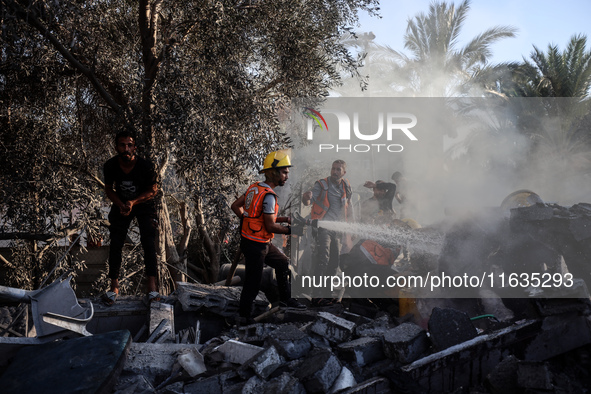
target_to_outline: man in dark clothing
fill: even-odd
[[[392,207],[392,203],[396,193],[396,184],[379,180],[375,182],[370,181],[366,181],[364,187],[373,189],[373,196],[362,203],[360,211],[360,216],[359,220],[364,223],[378,224],[375,222],[382,223],[386,223],[395,218],[396,213]]]
[[[122,257],[122,250],[131,221],[136,217],[140,233],[140,238],[144,253],[144,260],[146,269],[148,301],[158,301],[160,297],[157,288],[157,265],[155,240],[158,223],[154,198],[158,192],[158,188],[155,170],[151,162],[141,158],[136,155],[135,137],[127,131],[122,131],[115,137],[115,148],[118,155],[105,162],[104,169],[105,190],[107,197],[113,202],[109,215],[110,231],[109,271],[108,276],[111,280],[110,289],[104,296],[105,301],[109,306],[114,303],[119,293],[119,285],[118,280]]]
[[[251,323],[252,305],[259,291],[262,277],[263,269],[265,264],[275,269],[280,301],[280,306],[302,308],[301,304],[291,297],[291,289],[289,263],[289,258],[270,242],[275,234],[291,234],[290,217],[277,217],[279,207],[276,193],[272,190],[278,186],[283,186],[288,178],[291,161],[288,149],[269,153],[265,159],[263,168],[260,172],[265,174],[265,181],[255,183],[249,186],[244,195],[235,200],[231,207],[233,211],[241,220],[241,250],[245,257],[245,278],[239,304],[239,318],[244,323]],[[289,223],[284,227],[279,223]]]

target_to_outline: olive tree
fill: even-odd
[[[236,196],[238,188],[252,178],[266,151],[291,145],[291,139],[282,131],[281,120],[289,111],[292,97],[324,97],[330,87],[339,83],[342,70],[355,74],[360,59],[350,54],[338,38],[352,30],[360,10],[376,13],[378,0],[218,0],[190,0],[186,1],[144,0],[62,1],[0,0],[1,37],[0,78],[1,170],[3,188],[0,203],[6,239],[26,238],[30,244],[56,239],[81,228],[97,233],[102,218],[97,209],[105,197],[101,194],[102,164],[113,153],[111,142],[115,132],[124,127],[135,130],[141,153],[154,161],[162,180],[164,195],[160,209],[160,257],[181,272],[187,271],[182,255],[188,241],[189,218],[195,219],[198,242],[203,248],[205,280],[215,280],[221,244],[231,227],[227,200]],[[173,235],[167,208],[171,201],[177,201],[185,221],[182,241]],[[57,219],[77,208],[81,213],[77,221],[62,223]]]

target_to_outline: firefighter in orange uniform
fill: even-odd
[[[351,215],[351,197],[352,191],[349,181],[343,177],[346,173],[346,163],[342,160],[337,160],[332,163],[331,176],[316,181],[311,191],[304,193],[301,200],[305,206],[312,204],[311,219],[327,221],[347,221]],[[338,266],[341,247],[341,233],[323,228],[319,228],[316,238],[312,258],[315,276],[334,275]],[[326,300],[314,298],[313,302],[322,305]]]
[[[291,234],[290,217],[278,217],[278,206],[277,194],[272,190],[278,186],[283,186],[287,180],[291,164],[290,149],[272,152],[265,157],[263,169],[259,172],[265,174],[265,181],[252,184],[241,197],[234,202],[231,207],[233,211],[241,220],[241,249],[245,257],[245,278],[240,299],[239,310],[240,321],[248,323],[252,322],[252,305],[259,291],[263,269],[265,264],[275,269],[280,301],[280,306],[302,308],[301,304],[291,297],[291,289],[289,263],[289,258],[270,242],[275,234]],[[287,222],[287,226],[280,225]]]

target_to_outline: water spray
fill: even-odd
[[[399,226],[384,226],[368,224],[343,222],[337,221],[319,221],[316,226],[327,230],[355,235],[362,239],[371,239],[381,244],[390,245],[406,245],[418,251],[434,254],[439,254],[443,244],[443,235],[436,232],[427,232],[404,228]]]

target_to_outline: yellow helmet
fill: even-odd
[[[423,227],[417,222],[413,219],[409,218],[404,218],[400,220],[405,223],[413,229],[419,229]]]
[[[266,157],[264,161],[263,169],[258,172],[261,173],[269,169],[281,168],[286,167],[292,167],[290,158],[291,154],[291,149],[284,149],[269,153]]]

